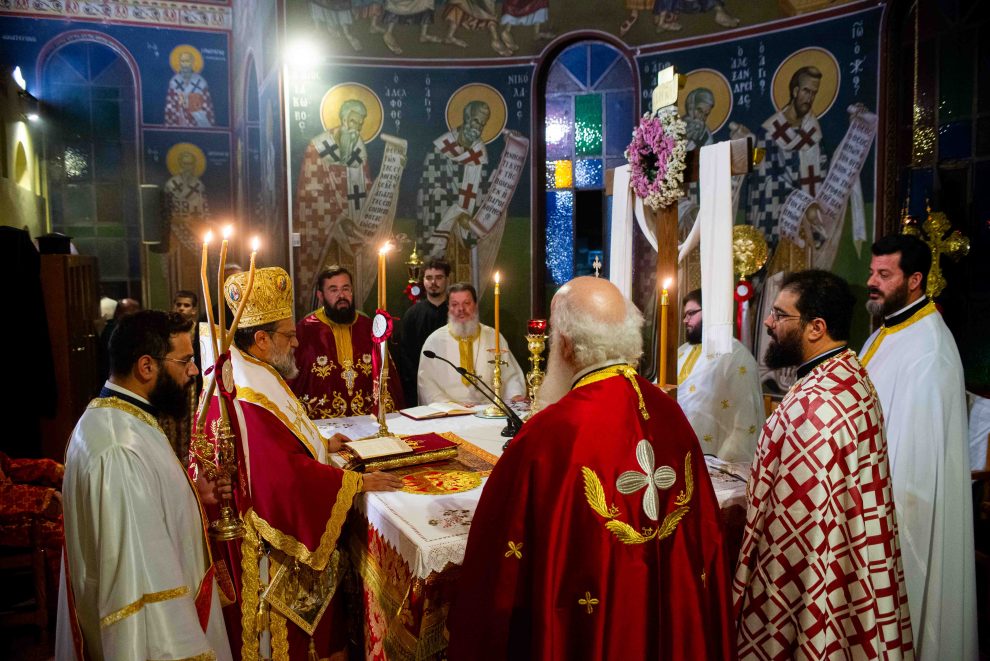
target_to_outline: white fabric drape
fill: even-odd
[[[700,247],[702,286],[704,300],[703,351],[705,355],[719,355],[732,352],[733,325],[732,191],[731,182],[730,142],[725,141],[701,148],[699,173],[700,185],[700,208],[697,221],[700,226]]]

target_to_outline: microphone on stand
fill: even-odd
[[[506,415],[507,421],[506,427],[502,430],[501,435],[512,438],[521,429],[523,421],[500,396],[491,389],[480,377],[464,368],[455,364],[431,350],[424,350],[423,355],[428,358],[441,360],[451,366],[457,373],[470,381],[481,394]],[[509,445],[507,441],[503,449]]]

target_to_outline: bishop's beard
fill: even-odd
[[[537,395],[537,399],[541,407],[545,407],[558,401],[568,393],[574,377],[574,371],[564,360],[561,354],[560,342],[551,341],[551,348],[547,365],[547,369]]]
[[[279,374],[286,381],[293,379],[298,376],[299,370],[295,362],[294,354],[294,350],[291,346],[282,352],[274,352],[270,358],[269,363]]]
[[[686,329],[685,336],[687,342],[693,345],[700,344],[702,341],[702,324]]]

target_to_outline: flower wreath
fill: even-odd
[[[686,125],[678,116],[675,108],[668,108],[661,111],[655,116],[650,113],[645,114],[638,126],[634,130],[632,140],[624,154],[631,166],[631,185],[637,195],[654,210],[674,204],[682,196],[683,176],[685,168],[686,140]]]

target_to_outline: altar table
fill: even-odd
[[[413,660],[443,658],[448,642],[446,619],[466,547],[470,523],[488,475],[483,475],[477,488],[457,493],[430,495],[402,492],[361,494],[351,514],[346,539],[342,543],[361,582],[354,596],[362,606],[361,625],[366,659]],[[390,414],[386,420],[390,431],[398,435],[451,432],[496,459],[506,439],[500,435],[506,421],[464,416],[415,421],[399,414]],[[727,528],[727,550],[733,560],[738,551],[745,514],[745,491],[748,466],[727,465],[710,458],[709,471]],[[369,415],[365,417],[325,420],[315,423],[326,436],[337,430],[353,438],[373,432],[378,426]]]

